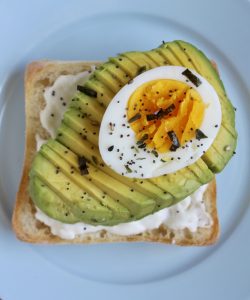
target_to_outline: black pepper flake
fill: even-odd
[[[188,69],[185,70],[181,73],[192,82],[196,87],[200,86],[202,82],[201,81],[201,80]]]
[[[213,127],[218,128],[218,125],[217,124]]]
[[[155,114],[150,114],[146,116],[147,120],[148,121],[152,121],[156,119],[157,119],[157,115]]]
[[[147,158],[144,157],[140,157],[142,158],[136,158],[136,160],[143,160]]]
[[[196,129],[195,131],[196,137],[197,140],[201,140],[202,139],[207,138],[207,137],[200,129]]]
[[[141,114],[139,113],[138,113],[132,117],[128,120],[128,123],[131,123],[136,121],[140,119],[141,118]]]
[[[143,148],[144,147],[140,147],[143,143],[144,145],[144,143],[148,138],[148,134],[144,134],[142,138],[138,141],[137,142],[136,144],[139,145],[139,148]]]
[[[113,145],[109,147],[108,146],[108,150],[109,152],[113,151],[114,147]],[[118,148],[117,150],[119,150]]]
[[[176,148],[177,150],[180,146],[180,144],[178,138],[173,130],[172,131],[168,131],[167,133],[169,137],[172,142],[172,144],[170,148],[170,151],[176,151]]]
[[[141,149],[146,148],[146,144],[144,143],[142,144],[141,144],[137,147]],[[145,149],[144,149],[145,151],[147,150]]]
[[[96,91],[92,89],[81,85],[77,85],[77,90],[85,94],[86,95],[87,95],[93,98],[97,98],[97,93]]]
[[[55,96],[55,94],[56,94],[54,90],[51,92],[52,97],[53,96]]]
[[[89,174],[87,166],[87,161],[85,157],[84,156],[80,156],[79,158],[78,156],[78,165],[81,175],[85,175]]]
[[[171,113],[175,109],[175,105],[173,104],[170,105],[170,106],[165,109],[161,109],[155,114],[149,114],[146,116],[147,120],[147,121],[151,121],[157,119],[164,118],[162,117],[166,116]]]

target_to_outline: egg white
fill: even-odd
[[[172,173],[185,167],[193,163],[200,158],[213,142],[219,130],[221,122],[221,105],[217,93],[208,81],[192,69],[189,70],[202,81],[198,88],[181,73],[188,68],[177,66],[162,66],[147,71],[134,78],[131,83],[125,85],[114,97],[107,108],[103,117],[100,129],[99,138],[99,149],[102,157],[105,163],[116,172],[124,176],[135,178],[150,178]],[[172,79],[185,83],[197,91],[200,95],[203,101],[207,106],[202,123],[199,129],[206,134],[207,138],[200,140],[194,139],[190,142],[186,143],[184,149],[181,147],[174,152],[159,153],[157,158],[151,151],[152,149],[146,148],[146,150],[138,148],[136,144],[137,140],[135,134],[127,120],[127,112],[126,108],[130,97],[136,89],[145,83],[156,79]],[[110,146],[114,146],[112,151],[107,150]],[[131,165],[128,164],[131,160],[135,163]],[[124,165],[129,165],[129,171]],[[110,123],[115,124],[115,126],[110,126]],[[125,128],[122,124],[126,124]],[[133,148],[136,147],[137,151]]]

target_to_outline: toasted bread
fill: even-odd
[[[73,62],[51,61],[38,61],[32,63],[27,66],[25,77],[25,106],[26,120],[25,153],[22,177],[16,198],[16,202],[12,218],[13,228],[18,238],[23,241],[32,243],[55,244],[103,243],[112,242],[160,242],[169,244],[199,246],[212,244],[217,240],[219,233],[219,226],[216,203],[216,185],[215,180],[209,183],[203,199],[205,204],[207,213],[211,216],[213,223],[210,228],[199,228],[195,233],[187,229],[181,230],[173,230],[164,225],[160,226],[158,229],[150,230],[140,234],[127,236],[123,236],[112,234],[103,230],[96,233],[87,233],[79,236],[72,240],[64,240],[52,234],[49,228],[35,218],[36,209],[32,201],[29,196],[28,190],[29,172],[33,158],[36,153],[36,141],[35,137],[38,133],[44,140],[50,136],[41,125],[40,120],[40,112],[44,107],[45,104],[43,96],[43,92],[46,87],[51,86],[60,75],[75,74],[90,69],[91,65],[98,65],[100,62]]]

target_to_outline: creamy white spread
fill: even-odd
[[[203,195],[208,185],[203,185],[194,193],[178,203],[168,208],[163,209],[155,213],[138,220],[127,223],[123,223],[113,226],[94,226],[80,222],[73,224],[66,224],[53,219],[44,214],[41,210],[37,209],[36,216],[37,219],[50,227],[53,234],[64,239],[74,239],[76,236],[88,233],[95,233],[104,230],[110,233],[124,236],[142,233],[148,230],[156,229],[160,227],[160,225],[165,225],[169,228],[175,230],[181,230],[187,227],[191,232],[195,232],[199,227],[208,228],[212,225],[212,218],[206,211],[205,205],[203,201]]]
[[[77,85],[82,85],[88,78],[90,74],[89,71],[85,71],[74,75],[62,75],[58,77],[52,86],[45,88],[44,95],[45,103],[45,107],[40,113],[40,121],[43,128],[46,129],[52,138],[55,138],[57,129],[62,121],[63,115],[67,108],[70,101],[73,97],[77,89]],[[36,137],[37,145],[37,150],[39,150],[42,144],[46,142],[46,140],[42,139],[37,133]],[[91,69],[91,72],[94,70],[94,65]]]
[[[73,239],[77,236],[88,233],[94,233],[105,230],[111,233],[125,236],[142,233],[148,230],[156,229],[163,225],[175,230],[181,230],[185,228],[189,229],[191,232],[195,232],[199,227],[208,228],[212,226],[213,221],[210,215],[206,212],[206,208],[203,200],[203,196],[206,189],[207,185],[203,185],[194,193],[175,205],[161,210],[155,213],[145,217],[139,220],[120,224],[113,226],[94,226],[81,222],[73,224],[66,224],[49,217],[38,208],[35,215],[36,219],[50,227],[51,233],[64,239]],[[61,122],[64,113],[75,92],[78,84],[83,84],[89,76],[89,72],[83,72],[76,75],[65,75],[59,76],[53,85],[47,88],[44,93],[46,104],[44,109],[40,114],[41,125],[49,132],[52,137],[55,137],[57,129]],[[39,150],[41,145],[46,141],[36,134],[37,150]]]

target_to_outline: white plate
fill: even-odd
[[[124,1],[93,1],[87,4],[80,1],[69,3],[43,1],[31,4],[28,2],[0,5],[0,65],[0,207],[0,299],[51,299],[55,297],[59,299],[77,299],[81,296],[87,299],[95,299],[109,295],[109,299],[149,299],[169,296],[173,299],[247,299],[250,295],[250,254],[249,167],[249,124],[250,106],[248,85],[250,76],[249,50],[250,40],[250,3],[246,1],[194,1],[159,1],[147,2],[133,1],[133,7],[129,8]],[[16,240],[11,229],[10,220],[21,171],[24,145],[24,106],[23,85],[24,67],[30,60],[45,58],[75,60],[103,60],[108,57],[127,50],[141,50],[154,48],[164,40],[168,41],[173,39],[183,39],[194,43],[218,63],[222,78],[232,102],[237,108],[237,128],[239,135],[237,154],[218,178],[218,207],[221,224],[221,237],[218,245],[201,248],[189,248],[152,244],[125,244],[84,246],[38,246],[26,245]]]

